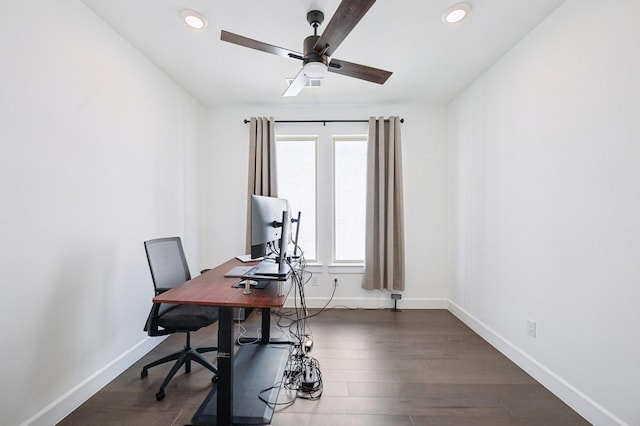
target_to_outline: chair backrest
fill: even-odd
[[[191,278],[188,266],[182,245],[180,237],[171,237],[169,238],[162,238],[145,241],[144,243],[148,261],[156,294],[175,287]]]
[[[175,287],[191,279],[190,273],[182,245],[180,237],[170,237],[168,238],[161,238],[145,241],[144,244],[148,262],[156,295]],[[144,329],[149,335],[154,336],[166,334],[167,333],[159,328],[159,317],[177,306],[173,304],[154,304],[148,317]]]

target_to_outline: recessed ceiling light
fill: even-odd
[[[188,26],[194,29],[201,29],[206,28],[207,22],[203,15],[195,11],[191,10],[184,10],[181,12],[181,16],[185,22]]]
[[[447,9],[443,15],[442,18],[445,23],[457,23],[461,21],[470,13],[471,7],[469,3],[459,3]]]

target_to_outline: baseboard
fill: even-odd
[[[482,322],[454,302],[448,300],[448,310],[484,339],[553,393],[592,424],[601,426],[608,425],[614,426],[627,425],[623,421],[588,397],[548,368],[527,354]]]
[[[70,390],[22,424],[24,426],[29,425],[40,426],[51,425],[56,424],[105,386],[161,342],[164,338],[153,338],[147,337],[107,365]]]
[[[314,309],[319,309],[324,307],[331,308],[362,309],[390,309],[394,308],[394,301],[387,297],[383,298],[334,298],[330,301],[325,297],[306,297],[305,299],[307,308]],[[397,301],[397,309],[448,309],[448,300],[436,298],[404,298]],[[285,302],[285,308],[292,308],[296,305],[291,297]]]

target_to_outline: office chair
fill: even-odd
[[[165,396],[165,388],[180,368],[185,365],[185,373],[189,373],[191,369],[191,361],[197,362],[214,373],[213,382],[217,381],[217,369],[212,363],[201,355],[206,352],[217,351],[217,347],[191,347],[189,333],[212,324],[218,320],[218,308],[209,306],[165,304],[154,303],[149,314],[144,330],[151,336],[160,336],[175,333],[186,333],[186,343],[183,350],[167,356],[146,365],[142,369],[141,378],[145,378],[148,374],[148,369],[167,362],[176,361],[161,385],[159,390],[156,394],[156,399],[161,401]],[[156,295],[177,286],[191,278],[180,237],[154,239],[144,242],[148,262]]]

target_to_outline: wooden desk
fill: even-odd
[[[291,288],[291,280],[281,281],[283,288],[282,295],[278,295],[278,282],[273,282],[263,289],[252,289],[251,295],[245,295],[242,288],[231,288],[238,278],[228,278],[223,275],[235,266],[246,265],[234,258],[207,272],[194,278],[175,288],[156,296],[153,301],[157,303],[169,303],[219,306],[218,335],[218,356],[217,360],[218,376],[217,385],[198,411],[198,414],[210,400],[213,392],[217,393],[215,417],[208,414],[200,417],[206,418],[206,424],[216,424],[220,426],[235,424],[264,424],[264,422],[249,419],[242,413],[234,413],[234,409],[242,408],[245,404],[240,401],[233,401],[238,392],[234,392],[234,377],[234,345],[233,308],[241,307],[262,309],[262,345],[253,345],[252,356],[259,358],[269,352],[272,357],[274,351],[279,352],[278,361],[285,350],[273,348],[270,352],[270,309],[282,307]],[[254,397],[258,401],[258,392],[263,389],[255,389]],[[242,357],[238,354],[239,359],[249,358],[246,356]],[[194,418],[194,423],[198,424],[198,419]],[[271,357],[270,362],[275,360]]]

